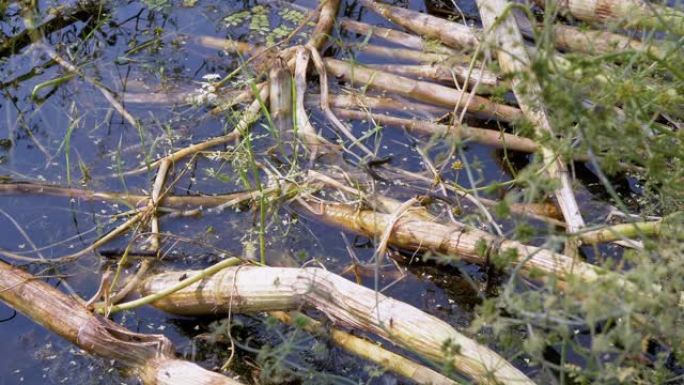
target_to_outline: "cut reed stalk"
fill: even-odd
[[[321,11],[317,23],[314,28],[306,45],[313,47],[319,50],[322,48],[331,32],[334,25],[340,3],[340,0],[322,0]]]
[[[515,75],[511,81],[513,91],[525,116],[533,125],[538,136],[554,134],[543,103],[541,88],[530,67],[530,61],[524,42],[513,15],[507,12],[508,3],[504,0],[476,0],[484,26],[488,32],[487,38],[491,41],[491,47],[496,50],[498,60],[503,72]],[[574,195],[570,176],[565,164],[554,151],[546,147],[542,147],[541,151],[545,162],[548,175],[554,180],[559,182],[560,186],[555,190],[555,195],[567,223],[569,232],[574,232],[584,227],[584,222]]]
[[[440,82],[451,85],[456,83],[461,84],[467,79],[469,87],[474,87],[478,82],[480,86],[476,91],[479,94],[489,91],[486,87],[495,87],[499,85],[499,79],[495,74],[487,70],[480,71],[477,67],[470,70],[469,65],[462,64],[444,65],[440,64],[424,65],[382,64],[369,64],[368,67],[377,70],[392,73],[399,75],[417,77]]]
[[[425,37],[437,39],[448,46],[459,48],[475,49],[479,43],[479,38],[472,28],[462,24],[451,22],[441,18],[398,7],[387,5],[371,0],[360,0],[361,4],[391,21],[417,34]]]
[[[454,224],[445,225],[429,220],[412,217],[404,217],[397,222],[390,237],[390,244],[403,249],[420,252],[433,252],[460,258],[468,262],[485,265],[493,257],[503,252],[514,250],[515,258],[510,262],[514,264],[523,263],[521,270],[528,274],[541,273],[554,276],[563,281],[573,277],[587,281],[594,281],[604,272],[595,266],[545,249],[526,245],[516,241],[501,239],[481,230]],[[315,211],[302,206],[310,215],[327,223],[338,226],[350,231],[372,237],[378,237],[385,231],[391,215],[378,213],[370,210],[360,210],[350,205],[336,204],[310,203]]]
[[[198,35],[191,38],[192,42],[203,47],[213,49],[222,50],[233,53],[237,53],[245,55],[254,53],[257,49],[249,43],[237,41],[231,39],[221,38],[203,35]]]
[[[321,323],[299,312],[292,312],[274,311],[268,313],[285,324],[292,325],[296,322],[304,321],[303,329],[317,336],[328,338],[336,345],[350,353],[377,364],[383,368],[400,375],[418,384],[431,385],[456,385],[457,382],[427,367],[385,349],[379,344],[343,331],[337,328],[332,328],[328,331]]]
[[[630,28],[635,27],[652,28],[671,31],[679,35],[684,35],[684,12],[671,7],[641,0],[560,0],[555,2],[561,11],[567,12],[576,18],[588,22],[613,23]],[[534,0],[541,7],[546,7],[546,0]]]
[[[170,160],[165,159],[160,163],[153,187],[150,200],[148,204],[148,210],[151,210],[150,229],[151,233],[150,238],[150,249],[156,252],[158,252],[160,246],[159,231],[160,231],[157,211],[162,195],[162,190],[171,164]]]
[[[111,321],[95,316],[80,302],[25,272],[0,261],[0,299],[35,322],[88,352],[109,360],[113,360],[130,370],[147,385],[185,385],[190,383],[200,385],[237,385],[241,383],[227,377],[208,371],[193,363],[175,359],[173,345],[164,335],[150,335],[134,333]]]
[[[531,380],[496,353],[462,334],[446,323],[416,308],[349,281],[331,272],[318,268],[278,268],[243,266],[226,269],[175,293],[164,297],[153,304],[157,308],[171,313],[187,315],[201,315],[230,312],[253,312],[283,310],[294,310],[302,306],[310,306],[320,311],[338,323],[370,332],[430,359],[448,363],[481,384],[534,384]],[[174,272],[156,275],[147,279],[141,287],[141,294],[148,295],[161,292],[176,284],[181,276],[194,276],[198,272]],[[454,347],[454,356],[446,358],[444,352],[445,343]]]
[[[304,105],[304,100],[307,88],[306,75],[308,64],[310,57],[310,51],[304,47],[297,47],[295,62],[295,84],[296,94],[295,99],[296,121],[296,134],[313,154],[317,153],[321,148],[330,144],[324,138],[320,137],[311,124]]]
[[[597,244],[631,239],[642,236],[656,236],[660,235],[663,223],[662,219],[657,221],[638,222],[618,224],[598,229],[582,232],[575,235],[585,244]]]
[[[457,54],[457,51],[440,44],[432,44],[427,42],[419,36],[412,34],[388,28],[379,27],[347,18],[340,19],[340,25],[343,30],[354,32],[366,36],[370,35],[401,46],[415,50],[431,53],[443,54],[452,56]]]
[[[269,96],[269,112],[276,130],[280,133],[287,133],[292,132],[293,127],[292,112],[292,75],[283,66],[280,60],[275,59],[269,75],[269,85],[270,89]]]
[[[239,258],[227,258],[191,276],[179,280],[172,286],[168,287],[164,290],[159,292],[144,296],[135,300],[128,302],[111,306],[104,306],[96,308],[97,312],[110,314],[125,310],[130,310],[142,306],[156,302],[190,286],[195,283],[206,279],[214,275],[227,267],[238,265],[242,262]]]
[[[399,112],[409,112],[432,118],[443,115],[451,111],[447,108],[426,104],[413,102],[406,100],[399,100],[394,98],[379,96],[373,96],[357,93],[350,93],[342,95],[330,95],[331,106],[337,108],[357,108],[373,110],[385,110]],[[307,98],[306,103],[308,105],[315,106],[317,98],[313,94],[311,98]]]
[[[562,50],[592,54],[598,54],[617,53],[631,50],[648,54],[660,60],[664,60],[668,54],[661,46],[656,43],[647,43],[618,34],[606,31],[592,30],[585,30],[573,26],[558,24],[554,24],[552,28],[553,39],[555,47]]]
[[[410,61],[420,63],[441,63],[455,57],[444,54],[434,53],[428,53],[411,49],[387,47],[371,44],[359,44],[350,47],[356,49],[356,51],[375,56],[381,57],[387,59],[392,59],[398,61]],[[462,62],[466,62],[467,57],[463,58],[459,57]]]
[[[456,124],[451,126],[427,121],[401,118],[377,113],[372,113],[364,111],[344,109],[335,109],[336,113],[341,116],[349,119],[364,120],[371,120],[384,125],[400,127],[412,133],[417,133],[427,135],[437,135],[469,140],[499,148],[505,148],[513,150],[531,153],[536,152],[539,148],[538,144],[530,139],[511,134],[488,129]]]
[[[326,68],[329,72],[354,84],[359,84],[372,87],[410,97],[421,101],[449,107],[461,107],[474,114],[482,117],[498,119],[507,122],[515,121],[522,117],[522,112],[517,108],[502,104],[495,103],[483,97],[475,96],[471,99],[461,91],[432,83],[420,81],[371,69],[358,65],[329,58],[325,59]]]

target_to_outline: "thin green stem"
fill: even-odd
[[[136,300],[108,307],[104,306],[96,308],[96,311],[102,314],[106,313],[111,314],[125,310],[129,310],[158,301],[169,295],[181,290],[203,279],[207,278],[228,267],[240,264],[242,260],[238,258],[232,257],[215,264],[203,270],[197,274],[181,281],[176,285],[154,294],[143,297]]]

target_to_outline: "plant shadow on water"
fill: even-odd
[[[222,77],[244,66],[225,88],[240,89],[255,82],[251,76],[260,64],[216,47],[211,37],[271,45],[290,34],[305,18],[302,8],[316,8],[316,1],[299,1],[288,7],[276,1],[149,0],[96,2],[45,27],[47,43],[79,67],[79,77],[66,71],[28,38],[0,49],[0,177],[3,182],[36,182],[90,190],[149,195],[155,175],[154,170],[125,176],[126,171],[146,166],[173,150],[230,132],[242,116],[240,106],[215,115],[207,103],[231,97],[216,91],[211,73]],[[418,254],[391,248],[382,267],[370,262],[378,242],[317,221],[296,211],[284,197],[251,206],[238,206],[200,216],[169,215],[161,218],[163,263],[155,264],[159,270],[203,268],[234,254],[276,266],[321,266],[367,287],[387,288],[383,293],[432,314],[459,329],[469,329],[525,372],[544,381],[585,381],[576,366],[598,371],[614,362],[643,359],[664,381],[682,374],[681,362],[664,343],[658,327],[645,334],[643,357],[622,357],[633,351],[614,348],[625,341],[609,333],[600,348],[592,337],[603,329],[621,331],[622,318],[601,316],[602,301],[588,302],[585,309],[546,286],[524,280],[509,282],[510,275],[495,264],[480,266],[435,253]],[[314,337],[299,328],[284,325],[265,315],[235,315],[231,318],[181,318],[146,307],[112,316],[131,331],[166,334],[175,344],[179,356],[216,370],[234,353],[232,369],[247,383],[341,383],[401,384],[409,382],[340,350],[324,337]],[[351,129],[373,149],[380,167],[367,167],[377,189],[403,201],[432,190],[434,177],[405,183],[396,169],[426,175],[426,158],[446,166],[439,178],[489,199],[531,202],[553,190],[528,167],[536,156],[508,153],[477,142],[454,146],[453,141],[433,137],[420,147],[415,136],[399,129],[379,129],[371,122],[355,120]],[[48,260],[84,249],[115,226],[110,219],[135,207],[124,200],[85,199],[4,191],[0,196],[0,249]],[[104,384],[137,383],[106,361],[88,355],[0,303],[0,384],[100,383]],[[212,149],[174,166],[170,195],[187,196],[222,194],[253,189],[269,177],[255,165],[280,170],[309,167],[307,156],[276,139],[270,117],[257,120],[249,140]],[[86,299],[96,293],[103,271],[116,268],[118,257],[143,237],[127,234],[70,263],[54,264],[17,262],[52,285]],[[661,175],[651,184],[632,171],[610,175],[616,193],[631,211],[659,217],[682,210],[682,193],[656,197],[666,177]],[[576,193],[587,223],[601,224],[617,203],[590,162],[572,166],[579,181]],[[533,218],[510,217],[507,204],[491,207],[504,235],[532,244],[561,249],[560,229]],[[397,48],[376,38],[343,31],[336,27],[325,55],[389,65],[399,62],[363,49],[367,43]],[[614,245],[585,246],[580,250],[589,262],[624,267],[643,263],[644,256]],[[450,3],[411,1],[400,5],[441,16],[464,15],[469,22],[479,23],[475,1],[456,1],[458,13]],[[437,199],[432,204],[447,222],[447,212],[476,227],[493,230],[474,205],[465,201],[455,204]],[[340,15],[382,27],[393,25],[381,17],[361,8],[355,1],[342,1]],[[13,36],[23,30],[22,10],[15,4],[2,8],[1,36]],[[141,122],[137,127],[117,113],[100,89],[101,83],[120,96],[127,111]],[[338,139],[323,114],[313,108],[311,122],[332,143]],[[39,1],[40,18],[59,8],[72,9],[73,2]],[[132,258],[126,270],[132,274],[146,255]],[[668,261],[682,248],[673,234]],[[573,311],[596,318],[571,323]],[[312,25],[307,25],[292,41],[303,42]],[[498,124],[473,119],[471,123],[498,129]],[[573,283],[568,291],[586,295],[580,285]],[[651,256],[663,251],[646,242]],[[667,144],[657,143],[651,150],[660,152]],[[502,92],[501,100],[513,99],[511,92]],[[538,353],[531,361],[522,351]],[[676,325],[682,311],[668,321]],[[673,293],[681,284],[667,286]],[[681,135],[670,142],[681,144]],[[675,82],[680,93],[682,79]]]

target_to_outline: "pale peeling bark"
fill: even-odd
[[[484,27],[488,31],[487,38],[491,44],[491,48],[495,50],[502,72],[514,75],[511,83],[514,93],[525,116],[534,126],[538,137],[547,134],[554,135],[542,98],[542,90],[530,67],[530,60],[521,34],[512,13],[508,11],[509,3],[505,0],[477,0],[478,6]],[[542,147],[541,152],[546,165],[548,175],[561,185],[555,190],[555,195],[567,224],[569,232],[576,232],[585,225],[573,192],[571,179],[567,167],[562,159],[552,150],[547,147]]]
[[[657,59],[664,60],[668,54],[662,47],[655,43],[646,43],[618,34],[605,31],[593,30],[583,30],[573,26],[558,24],[553,25],[553,38],[554,44],[558,49],[577,52],[581,52],[590,54],[615,53],[631,50],[646,53],[651,55]]]
[[[364,35],[370,35],[404,47],[420,51],[431,52],[451,55],[455,55],[457,51],[439,44],[433,44],[429,45],[424,39],[419,36],[412,34],[388,28],[379,27],[343,17],[340,21],[340,25],[342,29]]]
[[[415,33],[425,37],[438,39],[443,43],[453,47],[460,48],[475,49],[479,43],[479,39],[476,32],[466,25],[447,21],[441,18],[398,7],[382,4],[372,0],[360,0],[361,4],[397,24]]]
[[[519,268],[521,273],[535,279],[550,275],[557,279],[556,284],[562,289],[570,280],[590,283],[603,278],[619,285],[627,291],[638,294],[640,289],[622,275],[576,259],[570,256],[553,252],[549,250],[498,237],[479,229],[471,228],[459,223],[440,224],[435,222],[436,218],[430,214],[423,208],[416,208],[410,211],[395,224],[389,240],[390,244],[396,247],[417,252],[431,252],[446,255],[475,264],[489,264],[492,258],[508,252],[507,260],[514,266]],[[327,223],[373,238],[378,238],[384,233],[391,220],[391,215],[379,213],[371,210],[362,210],[346,204],[311,204],[300,207],[310,215]],[[378,195],[377,198],[388,212],[395,210],[399,202]],[[681,292],[678,306],[684,307],[684,292]],[[655,284],[646,290],[660,291],[661,287]]]
[[[344,93],[346,94],[330,95],[331,106],[335,108],[345,108],[378,109],[401,112],[408,112],[425,117],[427,119],[434,119],[449,112],[449,108],[422,103],[412,102],[402,98],[392,98],[384,96],[374,96],[358,93]],[[305,101],[308,106],[315,106],[318,97],[313,96]]]
[[[325,43],[334,25],[340,2],[339,0],[323,0],[320,14],[316,25],[307,44],[308,45],[320,50]]]
[[[433,252],[457,257],[465,261],[478,264],[486,264],[493,255],[511,249],[516,251],[516,258],[510,262],[514,264],[523,263],[521,270],[525,274],[539,273],[554,276],[563,281],[575,277],[589,282],[594,281],[604,272],[595,266],[542,248],[525,245],[516,241],[501,239],[487,232],[462,225],[436,223],[432,220],[406,216],[398,221],[393,227],[393,231],[390,237],[390,244],[400,248],[421,252]],[[327,223],[345,228],[345,229],[371,237],[378,237],[385,231],[391,215],[378,213],[370,210],[359,210],[352,206],[343,204],[312,204],[316,212],[307,211],[313,216]]]
[[[371,87],[406,96],[425,102],[451,107],[461,107],[473,114],[487,118],[493,118],[508,122],[516,120],[522,117],[522,112],[517,108],[502,104],[495,103],[486,98],[476,95],[471,98],[467,95],[467,91],[462,91],[436,84],[412,79],[375,70],[330,58],[325,58],[325,64],[328,72],[353,83]]]
[[[276,129],[281,133],[285,133],[292,132],[293,126],[292,107],[293,103],[292,96],[292,75],[284,67],[279,59],[275,59],[269,74],[269,85],[270,89],[269,96],[269,112]]]
[[[238,385],[242,383],[219,374],[208,371],[192,363],[175,359],[173,345],[165,336],[158,335],[134,333],[111,321],[93,314],[79,301],[64,294],[52,286],[19,269],[10,266],[0,261],[0,299],[35,322],[88,352],[103,358],[115,360],[119,364],[131,370],[148,385],[184,385],[188,384],[207,385]]]
[[[610,22],[629,27],[645,27],[661,29],[668,29],[680,35],[684,34],[684,12],[673,8],[641,0],[557,0],[556,4],[561,10],[569,13],[578,19],[590,22]],[[545,7],[546,0],[534,0],[541,7]]]
[[[405,76],[413,76],[452,85],[457,81],[459,85],[467,79],[469,87],[481,86],[475,91],[480,94],[484,91],[488,91],[486,87],[495,87],[500,84],[498,77],[493,73],[487,70],[481,70],[476,68],[470,69],[469,65],[463,64],[446,65],[440,64],[414,65],[396,64],[380,64],[376,65],[368,65],[369,68]]]
[[[197,315],[231,312],[252,312],[296,309],[302,306],[310,306],[324,313],[335,322],[350,327],[365,330],[433,360],[445,361],[444,344],[450,343],[457,348],[457,353],[450,363],[461,372],[484,384],[534,384],[531,380],[495,352],[460,333],[448,324],[410,305],[385,296],[320,268],[276,268],[243,266],[225,269],[215,275],[154,303],[155,307],[174,314]],[[161,274],[151,277],[142,284],[141,291],[144,295],[157,293],[176,283],[186,274],[192,276],[193,272],[176,272]]]
[[[383,368],[405,377],[418,384],[433,385],[455,385],[459,383],[427,367],[386,349],[374,341],[359,337],[336,328],[327,328],[320,322],[306,316],[299,312],[291,312],[275,311],[268,314],[287,324],[292,325],[297,319],[297,326],[303,324],[303,329],[310,333],[330,340],[338,346],[350,353],[377,364]]]
[[[499,148],[505,148],[525,152],[534,152],[538,149],[538,145],[530,139],[514,135],[493,130],[457,124],[455,125],[447,125],[421,120],[408,119],[356,110],[342,109],[335,109],[336,113],[341,116],[346,118],[359,120],[364,119],[371,119],[377,123],[384,125],[401,127],[409,132],[421,134],[447,136],[464,140],[469,140]]]

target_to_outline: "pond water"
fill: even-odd
[[[67,72],[48,57],[40,47],[28,45],[11,54],[4,52],[0,64],[0,140],[0,175],[5,182],[36,182],[94,190],[149,194],[155,172],[123,177],[120,172],[133,169],[170,151],[231,130],[236,121],[232,115],[210,116],[207,107],[180,104],[126,103],[125,108],[143,124],[140,132],[120,117],[97,88],[80,77],[66,78]],[[199,88],[205,74],[228,75],[243,62],[239,56],[197,44],[198,35],[262,42],[277,25],[295,26],[278,13],[281,8],[276,1],[263,3],[269,24],[261,35],[251,19],[230,26],[225,17],[255,9],[255,1],[150,1],[108,1],[99,9],[91,10],[46,36],[48,44],[81,68],[82,72],[120,95],[170,95]],[[129,209],[122,204],[39,194],[0,194],[0,249],[47,260],[82,250],[112,227],[111,217]],[[0,384],[102,384],[135,383],[105,361],[87,355],[0,303]],[[161,218],[162,232],[172,234],[163,240],[164,261],[156,268],[189,268],[206,266],[228,255],[244,255],[258,246],[259,221],[253,211],[226,210],[222,213],[186,218]],[[266,259],[270,265],[319,264],[334,272],[343,273],[351,262],[345,236],[361,261],[370,259],[375,247],[366,239],[320,223],[298,213],[285,202],[269,213],[266,235]],[[384,293],[416,306],[458,327],[467,327],[480,297],[496,293],[488,280],[497,280],[480,267],[466,264],[439,265],[417,261],[407,266],[406,275]],[[147,333],[163,333],[175,343],[178,354],[211,369],[222,365],[228,354],[226,343],[212,344],[200,337],[220,323],[220,319],[194,319],[171,316],[147,307],[113,317],[131,330]],[[391,374],[373,376],[366,363],[329,345],[324,341],[301,337],[296,351],[287,356],[291,364],[325,373],[311,382],[395,384],[408,382]],[[71,263],[48,268],[43,264],[28,264],[25,268],[63,290],[88,298],[96,292],[102,272],[116,261],[103,255],[123,250],[133,237],[126,235]],[[184,174],[176,170],[173,195],[228,193],[246,188],[229,161],[198,157]],[[453,159],[473,164],[473,178],[455,168],[442,175],[468,188],[512,179],[508,169],[502,165],[500,153],[484,145],[470,144]],[[386,129],[366,143],[377,148],[377,157],[391,156],[393,166],[422,173],[425,167],[411,139],[402,130]],[[291,330],[280,325],[267,328],[262,315],[235,316],[234,334],[241,343],[257,349],[266,344],[279,345]],[[383,63],[389,60],[358,52],[338,42],[365,41],[365,37],[337,30],[326,54],[348,59],[353,54],[359,62]],[[343,0],[339,14],[380,26],[392,26],[382,18],[362,9],[355,1]],[[4,35],[14,35],[24,28],[17,6],[9,4],[0,23]],[[250,382],[257,358],[253,351],[238,348],[236,371]],[[597,218],[609,209],[587,189],[579,194],[583,206]],[[265,152],[272,144],[263,121],[255,125],[256,152]],[[400,198],[412,197],[417,191],[379,181],[378,188]],[[380,288],[401,277],[396,266],[382,267]],[[473,1],[455,1],[467,18],[478,18]],[[333,130],[315,112],[312,119],[325,137],[334,138]],[[416,10],[437,12],[437,5],[413,0],[404,5]],[[69,9],[72,3],[43,1],[38,5],[44,18],[48,9],[58,4]],[[433,146],[428,155],[434,159],[448,152],[447,142]],[[353,122],[354,133],[358,135],[370,128],[367,122]],[[373,273],[362,276],[364,285],[374,286]],[[578,174],[591,181],[595,176],[580,166]],[[512,163],[525,164],[528,156],[514,155]],[[296,5],[314,9],[315,1],[297,1]],[[536,372],[518,359],[515,364],[530,373]],[[322,345],[329,354],[315,353]],[[388,44],[373,38],[370,43]]]

